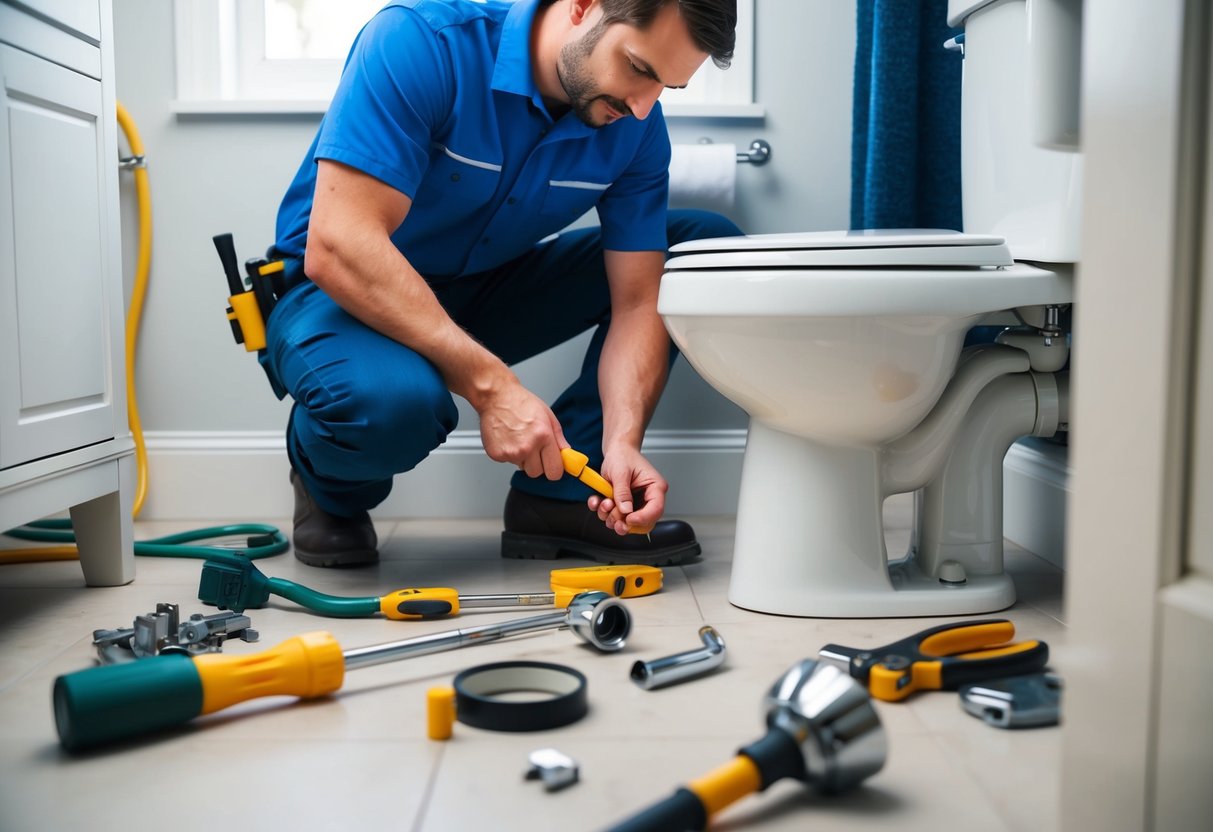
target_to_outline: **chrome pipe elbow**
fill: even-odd
[[[703,648],[648,661],[637,661],[631,669],[630,678],[643,689],[651,690],[702,676],[723,664],[726,656],[724,640],[712,626],[706,625],[699,629],[699,635],[703,643]]]

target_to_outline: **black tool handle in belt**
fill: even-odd
[[[258,258],[247,260],[245,266],[247,275],[263,321],[267,321],[276,303],[271,287],[271,279],[260,272],[260,267],[268,262],[263,259]]]
[[[239,272],[233,238],[229,232],[212,237],[214,244],[221,261],[231,295],[237,295],[246,291],[242,283]]]

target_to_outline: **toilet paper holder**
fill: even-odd
[[[760,139],[755,139],[751,143],[747,151],[737,151],[736,156],[737,163],[748,163],[758,166],[765,164],[770,160],[772,151],[771,146],[767,141]],[[699,140],[698,144],[713,144],[712,139],[704,137]]]
[[[771,146],[767,141],[760,139],[755,139],[751,143],[747,151],[737,153],[737,161],[740,163],[744,162],[759,166],[765,164],[770,160],[771,154]]]

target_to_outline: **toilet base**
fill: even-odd
[[[736,606],[754,611],[802,617],[893,617],[977,614],[1006,609],[1016,601],[1013,581],[1006,574],[970,575],[963,585],[948,585],[925,573],[912,556],[889,563],[884,542],[878,453],[875,449],[835,447],[791,435],[752,420],[742,473],[729,601]]]
[[[949,586],[923,573],[911,557],[889,564],[891,587],[881,590],[856,590],[852,587],[841,593],[837,588],[819,590],[801,589],[795,593],[795,598],[774,599],[761,592],[736,592],[730,587],[729,602],[737,607],[757,612],[800,617],[853,618],[919,617],[982,614],[1003,610],[1015,605],[1016,593],[1012,579],[1004,573],[972,577],[962,586]]]

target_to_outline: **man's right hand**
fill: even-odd
[[[545,402],[515,380],[490,396],[478,407],[482,441],[488,456],[495,461],[513,463],[532,478],[543,476],[552,481],[559,480],[565,473],[559,450],[569,445],[554,414]]]

